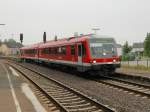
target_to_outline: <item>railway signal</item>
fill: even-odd
[[[46,43],[46,32],[44,32],[43,37],[43,42]]]
[[[23,39],[23,33],[20,33],[20,41],[22,45]]]

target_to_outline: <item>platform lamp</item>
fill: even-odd
[[[96,32],[100,30],[100,28],[99,28],[92,28],[92,30],[93,30],[95,35],[98,33]]]
[[[0,26],[3,26],[7,24],[5,24],[0,24]]]
[[[7,24],[0,24],[1,25],[3,26]]]

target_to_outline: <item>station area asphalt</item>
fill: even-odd
[[[27,82],[12,68],[4,64],[2,60],[0,60],[0,112],[38,112],[40,111],[36,110],[35,106],[31,101],[26,95],[21,88],[23,84],[27,84]]]

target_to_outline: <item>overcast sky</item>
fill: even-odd
[[[150,0],[0,0],[0,23],[5,23],[7,26],[0,26],[0,31],[1,39],[8,38],[12,37],[19,40],[19,34],[20,32],[24,33],[24,44],[29,44],[41,41],[44,30],[47,32],[47,39],[53,39],[56,34],[59,38],[71,36],[76,32],[87,34],[85,33],[93,33],[92,28],[95,27],[99,27],[101,30],[97,34],[104,35],[114,36],[118,43],[123,43],[127,40],[130,44],[134,42],[142,42],[147,32],[150,32]]]

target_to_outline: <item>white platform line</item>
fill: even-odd
[[[16,95],[12,82],[8,71],[6,67],[2,64],[1,64],[5,71],[6,71],[9,83],[11,91],[14,101],[16,108],[16,112],[22,112],[21,109],[21,108],[17,99]]]
[[[45,109],[40,103],[32,91],[27,83],[23,83],[21,87],[23,92],[25,95],[30,101],[33,105],[35,110],[37,111],[35,112],[47,112]]]
[[[12,71],[12,73],[13,75],[19,77],[19,74],[11,67],[8,68]]]

